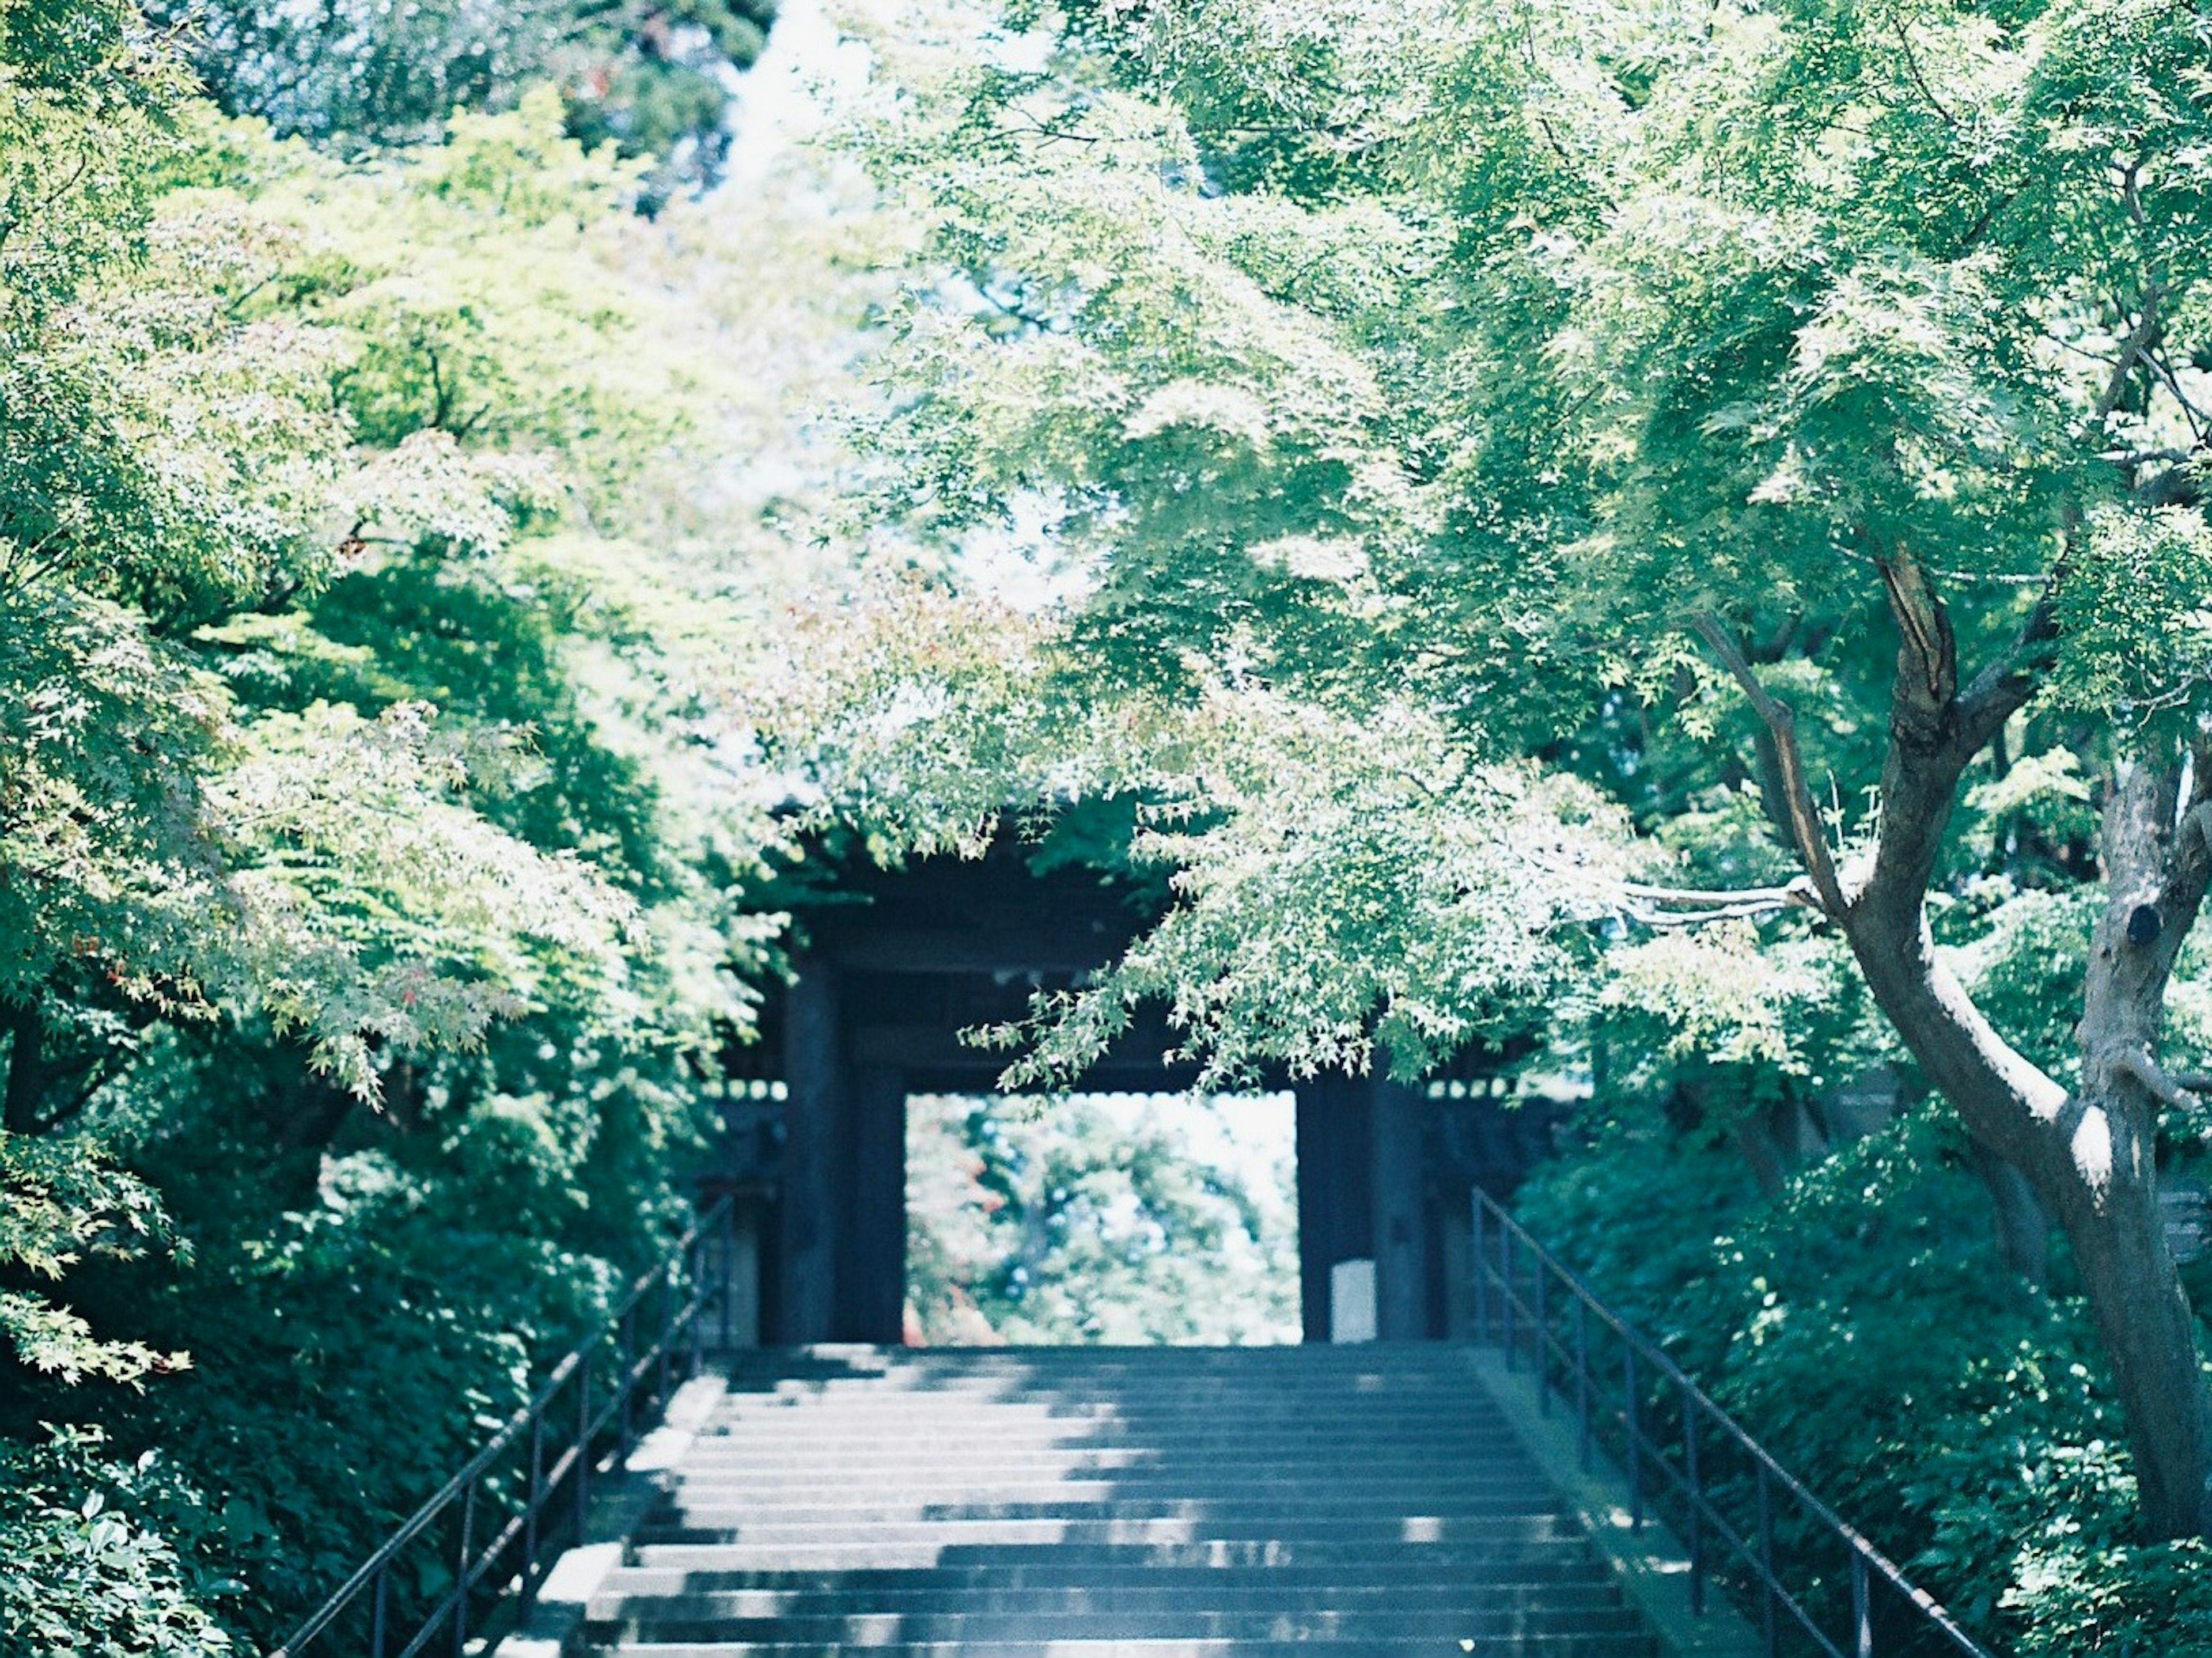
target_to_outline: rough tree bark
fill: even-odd
[[[1845,872],[1837,869],[1805,773],[1789,711],[1766,693],[1734,636],[1712,616],[1698,617],[1695,629],[1742,686],[1773,741],[1789,824],[1810,887],[1805,897],[1840,928],[1878,1005],[1979,1145],[2015,1169],[2068,1235],[2124,1414],[2145,1530],[2158,1538],[2212,1533],[2212,1398],[2202,1379],[2191,1315],[2164,1235],[2154,1152],[2159,1110],[2179,1094],[2155,1059],[2166,988],[2179,943],[2195,920],[2212,870],[2212,803],[2180,812],[2181,766],[2124,763],[2104,808],[2103,853],[2109,901],[2094,933],[2081,1033],[2083,1084],[2073,1096],[2002,1040],[1937,955],[1927,920],[1925,898],[1966,767],[2033,694],[2051,620],[2040,607],[2005,657],[1962,688],[1951,624],[1929,585],[1910,559],[1897,556],[1882,562],[1885,591],[1900,633],[1878,835],[1870,857]]]
[[[35,1005],[10,1003],[0,1011],[0,1024],[9,1036],[9,1060],[3,1093],[0,1093],[0,1126],[11,1133],[27,1136],[38,1132],[38,1108],[44,1088],[44,1023]]]

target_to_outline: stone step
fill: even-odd
[[[689,1616],[672,1608],[632,1607],[602,1624],[586,1624],[586,1637],[605,1641],[795,1643],[867,1646],[916,1643],[1000,1644],[1056,1641],[1226,1639],[1242,1642],[1431,1638],[1443,1645],[1468,1637],[1636,1633],[1641,1627],[1635,1613],[1620,1608],[1487,1608],[1471,1603],[1426,1610],[1222,1612],[1185,1608],[1148,1613],[1018,1613],[798,1615],[748,1619],[708,1608]]]
[[[913,1523],[992,1518],[1018,1520],[1188,1520],[1234,1516],[1241,1523],[1268,1517],[1308,1518],[1328,1515],[1400,1518],[1410,1515],[1467,1517],[1556,1511],[1558,1504],[1548,1494],[1515,1482],[1415,1493],[1380,1484],[1333,1495],[1312,1490],[1211,1491],[1198,1496],[1150,1495],[1126,1491],[1042,1487],[1012,1497],[1002,1490],[920,1493],[857,1490],[842,1502],[831,1491],[792,1491],[778,1498],[744,1486],[686,1480],[681,1485],[670,1506],[695,1524],[816,1522],[843,1518],[855,1523]]]
[[[1016,1415],[1030,1412],[1059,1414],[1121,1409],[1167,1416],[1179,1402],[1209,1406],[1241,1399],[1282,1410],[1309,1403],[1372,1410],[1384,1416],[1419,1416],[1465,1408],[1491,1408],[1471,1381],[1448,1388],[1414,1389],[1329,1388],[1280,1388],[1261,1387],[1214,1389],[1130,1384],[1123,1388],[1077,1386],[1025,1388],[1018,1391],[905,1389],[881,1393],[827,1391],[732,1396],[720,1408],[732,1414],[769,1416],[791,1411],[889,1414],[921,1410],[1004,1410]]]
[[[590,1601],[590,1616],[596,1624],[614,1621],[633,1608],[685,1617],[852,1616],[870,1613],[929,1616],[962,1613],[1042,1616],[1164,1613],[1196,1605],[1211,1613],[1454,1609],[1474,1604],[1485,1608],[1611,1609],[1621,1606],[1619,1587],[1609,1578],[1442,1583],[1425,1579],[1393,1583],[1348,1583],[1330,1576],[1302,1581],[1285,1572],[1255,1583],[1231,1578],[1225,1571],[1194,1581],[1188,1576],[1136,1578],[1097,1588],[1042,1585],[1000,1588],[975,1582],[936,1588],[700,1588],[696,1575],[647,1572],[628,1567],[611,1576]]]
[[[1291,1564],[1137,1564],[1115,1557],[1091,1564],[1060,1559],[1053,1551],[1035,1552],[1026,1559],[910,1569],[870,1567],[840,1570],[686,1569],[647,1564],[620,1566],[606,1580],[605,1592],[625,1594],[744,1591],[890,1599],[912,1594],[1178,1594],[1210,1601],[1221,1595],[1340,1591],[1381,1594],[1504,1592],[1530,1586],[1613,1586],[1613,1578],[1585,1550],[1554,1548],[1486,1560],[1460,1560],[1449,1577],[1438,1575],[1431,1560],[1384,1557],[1364,1564],[1357,1577],[1347,1577],[1340,1566]]]
[[[1523,1479],[1532,1467],[1511,1446],[1474,1451],[1441,1461],[1435,1455],[1386,1454],[1288,1459],[1255,1454],[1182,1456],[1133,1447],[1048,1448],[1018,1456],[1002,1447],[999,1455],[951,1460],[920,1448],[893,1460],[842,1455],[813,1460],[695,1451],[684,1466],[696,1475],[764,1486],[777,1482],[817,1484],[828,1476],[858,1484],[872,1475],[906,1485],[1075,1482],[1123,1485],[1225,1482],[1268,1485],[1328,1487],[1334,1481],[1364,1476],[1376,1481],[1421,1481],[1453,1485]]]
[[[1532,1478],[1522,1472],[1486,1466],[1480,1471],[1394,1479],[1387,1473],[1370,1468],[1345,1473],[1337,1485],[1324,1473],[1274,1477],[1249,1469],[1188,1474],[1171,1467],[1113,1472],[1103,1479],[1095,1469],[1058,1474],[1049,1468],[979,1472],[973,1478],[928,1470],[899,1470],[872,1479],[866,1469],[841,1470],[807,1479],[793,1474],[713,1469],[680,1477],[678,1485],[690,1501],[704,1496],[769,1506],[828,1502],[907,1503],[975,1501],[1139,1502],[1181,1498],[1200,1501],[1297,1503],[1399,1499],[1401,1508],[1424,1508],[1431,1503],[1527,1491]]]
[[[637,1541],[630,1551],[635,1564],[707,1571],[749,1569],[778,1570],[844,1570],[873,1567],[915,1569],[972,1564],[982,1554],[998,1555],[1012,1545],[951,1544],[941,1539],[891,1543],[857,1539],[843,1542]],[[1407,1546],[1399,1541],[1290,1539],[1209,1539],[1134,1544],[1067,1540],[1026,1546],[1060,1557],[1070,1570],[1114,1563],[1159,1566],[1324,1566],[1361,1581],[1403,1556]],[[1551,1550],[1567,1558],[1587,1554],[1586,1540],[1560,1527],[1559,1534],[1434,1545],[1423,1551],[1431,1574],[1468,1573],[1492,1562],[1522,1563]]]
[[[1212,1447],[1245,1448],[1292,1443],[1315,1453],[1427,1452],[1441,1442],[1500,1448],[1519,1444],[1504,1422],[1472,1414],[1414,1427],[1388,1429],[1353,1419],[1272,1423],[1255,1418],[1209,1424],[1201,1414],[1165,1425],[1117,1421],[1042,1421],[1022,1424],[922,1420],[889,1424],[845,1424],[805,1416],[708,1424],[696,1437],[701,1451],[790,1455],[799,1441],[813,1442],[826,1457],[963,1444],[1023,1455],[1042,1452],[1155,1448],[1201,1455]]]
[[[812,1375],[844,1376],[887,1372],[942,1372],[970,1376],[1000,1370],[1068,1370],[1087,1374],[1114,1367],[1169,1375],[1182,1369],[1217,1369],[1257,1376],[1273,1370],[1310,1375],[1334,1369],[1422,1368],[1464,1370],[1464,1356],[1452,1347],[1424,1341],[1384,1341],[1351,1345],[1290,1344],[1228,1347],[1204,1345],[1022,1345],[934,1348],[841,1344],[753,1350],[733,1358],[729,1373],[792,1381]]]
[[[1223,1541],[1330,1542],[1421,1547],[1449,1542],[1579,1538],[1580,1533],[1555,1507],[1540,1503],[1514,1515],[1244,1517],[1207,1514],[1197,1517],[1028,1519],[993,1516],[909,1521],[785,1521],[761,1518],[745,1509],[684,1509],[653,1518],[638,1533],[640,1542],[760,1542],[769,1546],[878,1543],[888,1546],[912,1543],[945,1547],[1081,1544],[1139,1546]]]
[[[1652,1658],[1656,1644],[1649,1634],[1579,1633],[1460,1637],[1445,1646],[1434,1637],[1243,1641],[1224,1638],[1146,1640],[1050,1640],[1006,1643],[812,1643],[803,1642],[624,1642],[602,1649],[619,1658],[840,1658],[847,1653],[867,1653],[873,1658],[1438,1658],[1440,1649],[1480,1658]]]
[[[791,1433],[830,1431],[860,1441],[894,1441],[918,1427],[948,1437],[1001,1436],[1036,1442],[1090,1436],[1153,1439],[1170,1443],[1200,1443],[1213,1437],[1254,1440],[1282,1438],[1364,1444],[1401,1438],[1426,1443],[1440,1436],[1465,1436],[1501,1440],[1511,1431],[1502,1420],[1486,1412],[1462,1412],[1395,1421],[1350,1412],[1240,1413],[1233,1418],[1198,1410],[1158,1419],[1137,1418],[1126,1414],[1085,1416],[1066,1413],[1023,1419],[916,1413],[866,1419],[795,1409],[786,1413],[711,1421],[701,1436],[710,1442],[746,1438],[764,1442]]]
[[[1171,1423],[1183,1405],[1194,1408],[1229,1408],[1287,1418],[1312,1407],[1357,1412],[1364,1422],[1419,1422],[1470,1412],[1493,1417],[1495,1412],[1470,1385],[1422,1399],[1397,1393],[1346,1393],[1343,1390],[1261,1390],[1226,1388],[1219,1393],[1194,1393],[1184,1388],[1109,1393],[1060,1388],[1036,1397],[1010,1397],[977,1393],[900,1393],[889,1398],[802,1393],[771,1400],[733,1400],[716,1409],[718,1416],[770,1422],[793,1415],[836,1417],[843,1422],[870,1422],[879,1418],[964,1415],[1021,1422],[1029,1416],[1073,1420],[1077,1417],[1152,1417]]]
[[[890,1461],[848,1458],[815,1463],[696,1455],[687,1459],[683,1478],[763,1491],[828,1484],[849,1490],[1050,1488],[1108,1486],[1124,1491],[1176,1490],[1328,1491],[1346,1481],[1389,1488],[1477,1489],[1487,1485],[1522,1483],[1534,1476],[1534,1467],[1510,1449],[1445,1456],[1354,1456],[1319,1460],[1257,1453],[1186,1460],[1133,1448],[1103,1466],[1094,1458],[1050,1455],[982,1461],[942,1459],[919,1452]]]
[[[1146,1428],[1127,1424],[1057,1424],[1027,1432],[1014,1425],[995,1430],[986,1424],[913,1422],[895,1431],[883,1427],[866,1432],[826,1422],[796,1422],[770,1432],[711,1430],[699,1434],[699,1455],[774,1448],[779,1455],[799,1455],[793,1437],[836,1434],[836,1455],[921,1453],[955,1455],[969,1450],[1054,1450],[1057,1448],[1139,1448],[1166,1453],[1255,1454],[1285,1449],[1301,1455],[1352,1455],[1381,1449],[1449,1453],[1453,1450],[1502,1450],[1514,1442],[1505,1427],[1465,1422],[1438,1422],[1419,1432],[1358,1426],[1244,1424],[1212,1432],[1202,1426]]]
[[[1016,1475],[1058,1477],[1088,1473],[1111,1478],[1126,1473],[1193,1478],[1219,1474],[1327,1479],[1370,1469],[1384,1479],[1425,1473],[1455,1479],[1468,1478],[1492,1467],[1528,1467],[1516,1443],[1457,1443],[1440,1448],[1373,1446],[1316,1455],[1302,1450],[1285,1456],[1278,1447],[1258,1446],[1196,1451],[1141,1444],[942,1446],[924,1438],[873,1455],[842,1450],[810,1459],[787,1449],[695,1445],[685,1467],[714,1470],[738,1477],[779,1475],[798,1477],[817,1471],[854,1474],[873,1469],[947,1478],[974,1472],[979,1477]]]

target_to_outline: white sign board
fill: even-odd
[[[1370,1258],[1340,1261],[1332,1266],[1330,1278],[1330,1341],[1339,1344],[1375,1341],[1377,1335],[1376,1264]]]

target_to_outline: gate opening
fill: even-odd
[[[907,1247],[903,1339],[912,1345],[1268,1345],[1298,1342],[1301,1330],[1294,1096],[1282,1092],[1266,1095],[1081,1093],[1052,1097],[975,1094],[914,1094],[906,1100]]]

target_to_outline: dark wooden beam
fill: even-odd
[[[847,971],[936,976],[1010,974],[1074,975],[1090,972],[1107,964],[1131,936],[1098,920],[1080,926],[992,929],[926,929],[816,926],[813,942],[816,951]]]

